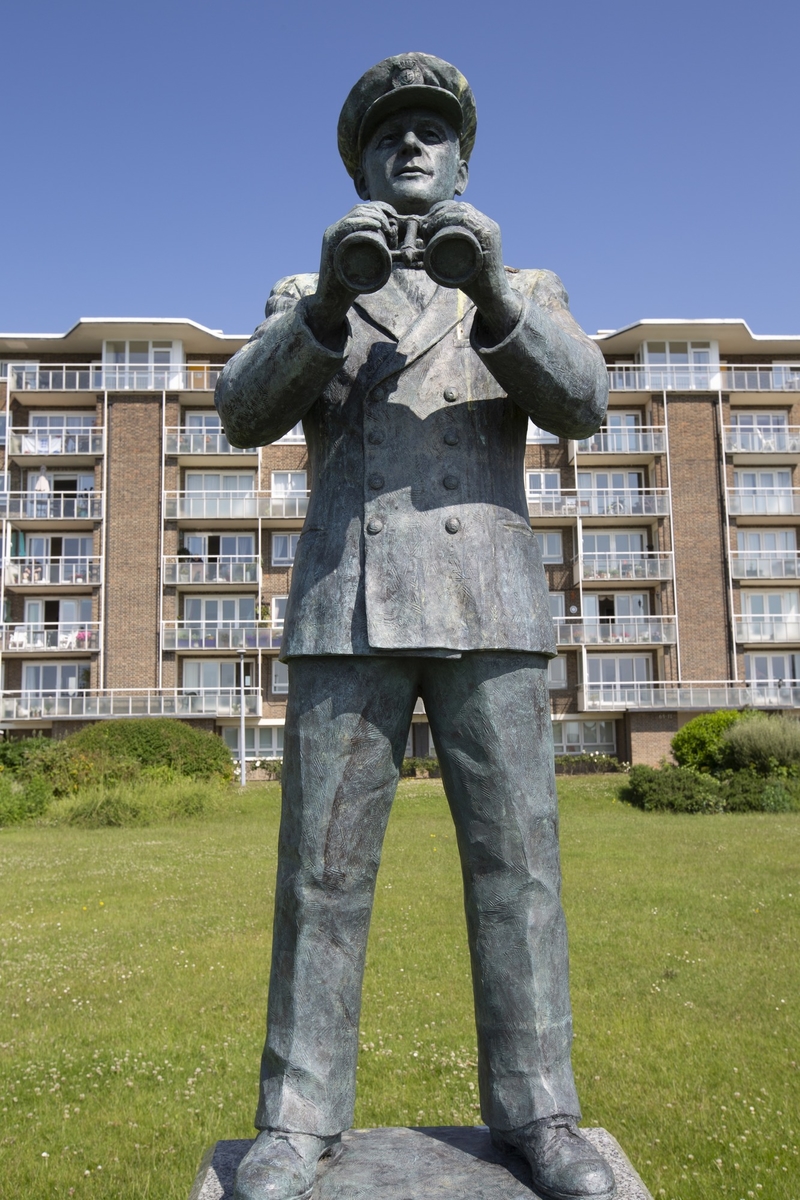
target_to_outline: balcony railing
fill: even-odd
[[[259,624],[225,625],[197,622],[163,621],[162,626],[162,649],[167,650],[192,651],[212,651],[274,649],[280,648],[283,630],[283,624]]]
[[[240,689],[190,691],[158,689],[132,689],[88,690],[61,693],[25,692],[4,692],[0,698],[1,720],[99,718],[154,716],[192,717],[197,716],[233,716],[241,714]],[[244,696],[245,716],[260,716],[261,700],[259,690],[246,689]]]
[[[756,707],[800,708],[800,687],[780,684],[744,684],[733,681],[679,683],[659,681],[646,683],[589,684],[580,689],[579,706],[582,710],[627,709],[693,710]]]
[[[653,579],[658,580],[671,579],[673,574],[672,555],[668,552],[648,552],[642,551],[633,553],[602,552],[598,553],[584,553],[579,560],[581,565],[581,578],[585,581],[597,580],[601,581]]]
[[[776,488],[762,488],[757,491],[738,488],[728,489],[727,494],[728,511],[733,515],[788,516],[800,514],[800,489],[775,487]]]
[[[164,430],[165,453],[169,455],[252,455],[258,452],[255,448],[244,449],[232,446],[222,431],[186,429],[169,427]]]
[[[737,642],[754,643],[794,643],[800,641],[800,615],[747,615],[735,616],[735,630]]]
[[[581,516],[661,516],[669,514],[669,493],[667,489],[642,489],[638,490],[579,490],[577,494]]]
[[[79,651],[97,651],[100,646],[100,624],[96,622],[88,623],[69,622],[56,624],[32,623],[0,626],[2,637],[2,647],[4,651],[58,652]]]
[[[231,519],[246,518],[302,519],[306,516],[309,492],[275,496],[267,492],[165,492],[165,515],[167,519],[191,518],[196,519]]]
[[[163,580],[166,585],[233,584],[257,584],[259,580],[260,562],[259,558],[226,558],[222,557],[190,558],[183,556],[164,557],[163,564]]]
[[[110,364],[96,362],[83,364],[9,364],[10,387],[17,391],[180,390],[214,390],[223,365],[190,364],[186,365]]]
[[[800,579],[800,555],[794,551],[790,552],[765,551],[760,553],[735,552],[731,554],[731,564],[733,579]]]
[[[529,515],[533,517],[575,517],[578,512],[578,497],[576,492],[537,492],[528,494],[527,500]]]
[[[724,431],[725,449],[726,453],[757,453],[761,454],[782,453],[800,453],[800,427],[789,426],[770,429],[752,428],[742,428],[734,426],[725,426]]]
[[[28,455],[35,456],[99,456],[103,454],[105,445],[104,428],[94,427],[89,429],[77,430],[50,431],[34,429],[10,429],[8,435],[8,450],[11,455],[22,456]]]
[[[0,515],[10,519],[47,520],[101,520],[103,513],[103,494],[98,492],[74,494],[64,494],[28,491],[26,492],[0,492]]]
[[[763,365],[731,364],[707,365],[681,365],[627,364],[622,363],[609,366],[609,386],[612,391],[727,391],[800,392],[800,370],[789,365]]]
[[[60,557],[45,559],[33,557],[14,558],[7,560],[4,566],[6,583],[16,585],[40,584],[48,586],[63,585],[97,584],[101,583],[101,573],[102,559],[98,557]]]
[[[660,616],[644,616],[632,618],[560,618],[555,622],[557,643],[564,646],[589,645],[607,645],[670,644],[676,642],[676,624],[674,618],[664,618]]]
[[[580,453],[595,454],[635,454],[664,453],[666,445],[665,431],[663,427],[640,427],[622,429],[600,430],[590,438],[577,442],[577,448]]]

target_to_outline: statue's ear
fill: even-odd
[[[465,160],[461,160],[456,178],[455,195],[459,196],[463,194],[467,187],[469,172],[468,164]]]
[[[370,197],[365,176],[362,170],[359,167],[354,176],[354,183],[355,189],[360,199],[364,201],[369,201]]]

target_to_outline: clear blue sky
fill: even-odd
[[[2,112],[4,159],[0,205],[3,241],[0,331],[63,331],[81,316],[185,316],[230,333],[248,333],[259,321],[270,285],[283,274],[316,269],[322,230],[353,205],[354,191],[336,153],[335,126],[345,93],[365,69],[386,55],[421,49],[451,60],[467,75],[477,96],[479,124],[467,199],[500,222],[508,264],[552,268],[564,279],[578,320],[591,332],[648,317],[743,317],[759,333],[800,333],[800,66],[800,6],[796,0],[590,1],[584,0],[404,0],[399,4],[341,0],[200,0],[74,1],[29,0],[6,7],[3,23]]]

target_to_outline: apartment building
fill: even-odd
[[[212,404],[220,367],[245,340],[183,320],[80,320],[67,334],[0,335],[0,516],[2,520],[0,724],[8,737],[38,731],[59,737],[90,720],[164,714],[215,729],[238,754],[242,711],[248,758],[282,757],[287,672],[278,658],[293,559],[312,484],[301,425],[271,446],[236,450],[226,440]],[[800,708],[800,637],[798,531],[800,523],[800,337],[754,336],[743,321],[647,321],[595,335],[610,370],[610,408],[605,427],[585,442],[564,442],[530,425],[525,471],[530,519],[543,551],[559,650],[550,672],[554,736],[560,753],[607,752],[630,761],[658,762],[674,733],[692,715],[719,707]],[[429,734],[421,701],[415,714],[407,753],[428,754]]]

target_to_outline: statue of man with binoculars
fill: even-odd
[[[600,426],[608,400],[602,355],[573,321],[562,284],[551,272],[504,267],[498,224],[462,201],[476,129],[475,100],[464,76],[440,58],[412,52],[377,63],[354,86],[339,117],[339,148],[361,202],[324,233],[319,274],[282,279],[269,296],[265,321],[221,374],[216,400],[228,438],[239,447],[272,442],[303,420],[313,487],[295,562],[281,652],[289,668],[282,811],[267,1030],[255,1126],[262,1130],[238,1169],[235,1200],[295,1200],[310,1197],[320,1162],[334,1160],[353,1115],[362,975],[377,868],[415,703],[424,702],[458,838],[474,988],[482,1114],[496,1144],[527,1158],[536,1192],[553,1200],[609,1200],[615,1188],[607,1163],[576,1130],[579,1109],[570,1060],[572,1034],[547,674],[555,643],[540,552],[528,518],[523,472],[528,420],[562,437],[585,438]]]

